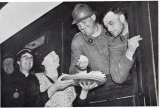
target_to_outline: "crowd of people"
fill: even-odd
[[[104,15],[103,19],[103,24],[96,22],[96,11],[93,11],[88,5],[79,3],[75,5],[72,14],[73,20],[72,24],[76,24],[80,31],[74,37],[71,44],[71,63],[68,74],[74,74],[86,71],[89,69],[94,71],[101,70],[104,74],[112,79],[114,83],[120,84],[124,82],[128,76],[134,61],[133,56],[135,52],[139,45],[139,41],[143,39],[139,35],[133,37],[129,39],[128,23],[123,12],[118,8],[113,8],[108,10]],[[89,106],[87,95],[90,91],[98,86],[96,82],[92,84],[88,83],[79,83],[80,87],[73,86],[74,80],[62,80],[63,77],[68,75],[60,72],[56,69],[60,66],[59,61],[59,57],[53,49],[46,49],[41,55],[37,55],[41,64],[42,70],[32,75],[31,69],[33,68],[35,61],[35,55],[30,49],[26,49],[26,48],[19,51],[15,57],[11,55],[4,56],[2,66],[3,70],[1,100],[1,106],[10,107],[60,107],[83,106]],[[80,58],[83,56],[83,59]]]

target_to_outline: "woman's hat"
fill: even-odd
[[[37,53],[37,59],[40,64],[41,64],[44,59],[50,52],[54,51],[54,47],[52,45],[48,46],[50,45],[46,46],[44,46],[44,47],[40,49],[42,50]]]
[[[3,61],[7,58],[13,58],[15,61],[15,56],[14,56],[10,54],[5,54],[7,55],[2,56],[2,61]]]

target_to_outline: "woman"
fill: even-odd
[[[85,105],[85,101],[89,90],[94,88],[98,86],[97,85],[96,83],[93,83],[91,86],[89,82],[88,85],[80,83],[80,86],[83,88],[77,98],[77,93],[75,92],[75,88],[71,85],[75,82],[72,80],[66,80],[62,81],[61,79],[68,74],[59,75],[59,73],[57,69],[59,66],[59,58],[57,54],[53,51],[46,56],[45,55],[43,61],[42,59],[42,64],[44,67],[44,72],[35,74],[36,77],[31,80],[28,89],[28,98],[29,100],[27,101],[28,106],[43,107],[45,106],[50,107],[69,107],[73,106],[73,103],[78,106]]]

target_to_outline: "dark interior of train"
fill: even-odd
[[[134,57],[134,64],[131,70],[131,76],[132,80],[123,84],[117,85],[119,84],[114,84],[110,86],[105,90],[93,92],[96,94],[96,92],[102,92],[102,94],[98,96],[96,95],[89,95],[90,102],[90,106],[158,106],[158,2],[146,1],[137,1],[130,2],[124,1],[126,2],[118,1],[106,1],[100,2],[79,2],[87,4],[92,7],[92,9],[97,11],[96,17],[97,16],[96,20],[100,23],[102,23],[102,17],[106,10],[112,7],[118,6],[125,10],[126,10],[128,18],[129,25],[130,37],[140,34],[144,38],[140,45]],[[60,59],[60,66],[59,70],[64,73],[69,73],[69,68],[71,61],[71,43],[74,36],[78,31],[77,25],[72,25],[72,11],[74,7],[78,2],[64,2],[59,5],[51,10],[29,25],[21,30],[5,41],[1,45],[1,57],[6,54],[12,54],[16,57],[17,52],[22,49],[28,44],[41,37],[44,36],[44,43],[41,45],[33,49],[34,54],[39,54],[44,53],[46,48],[53,49],[59,55]],[[32,47],[36,44],[35,43],[31,43]],[[4,3],[1,7],[2,7],[6,4]],[[36,65],[34,69],[36,70]]]

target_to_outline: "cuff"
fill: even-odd
[[[120,61],[120,64],[129,69],[131,69],[131,68],[133,64],[134,60],[130,60],[125,54]]]

